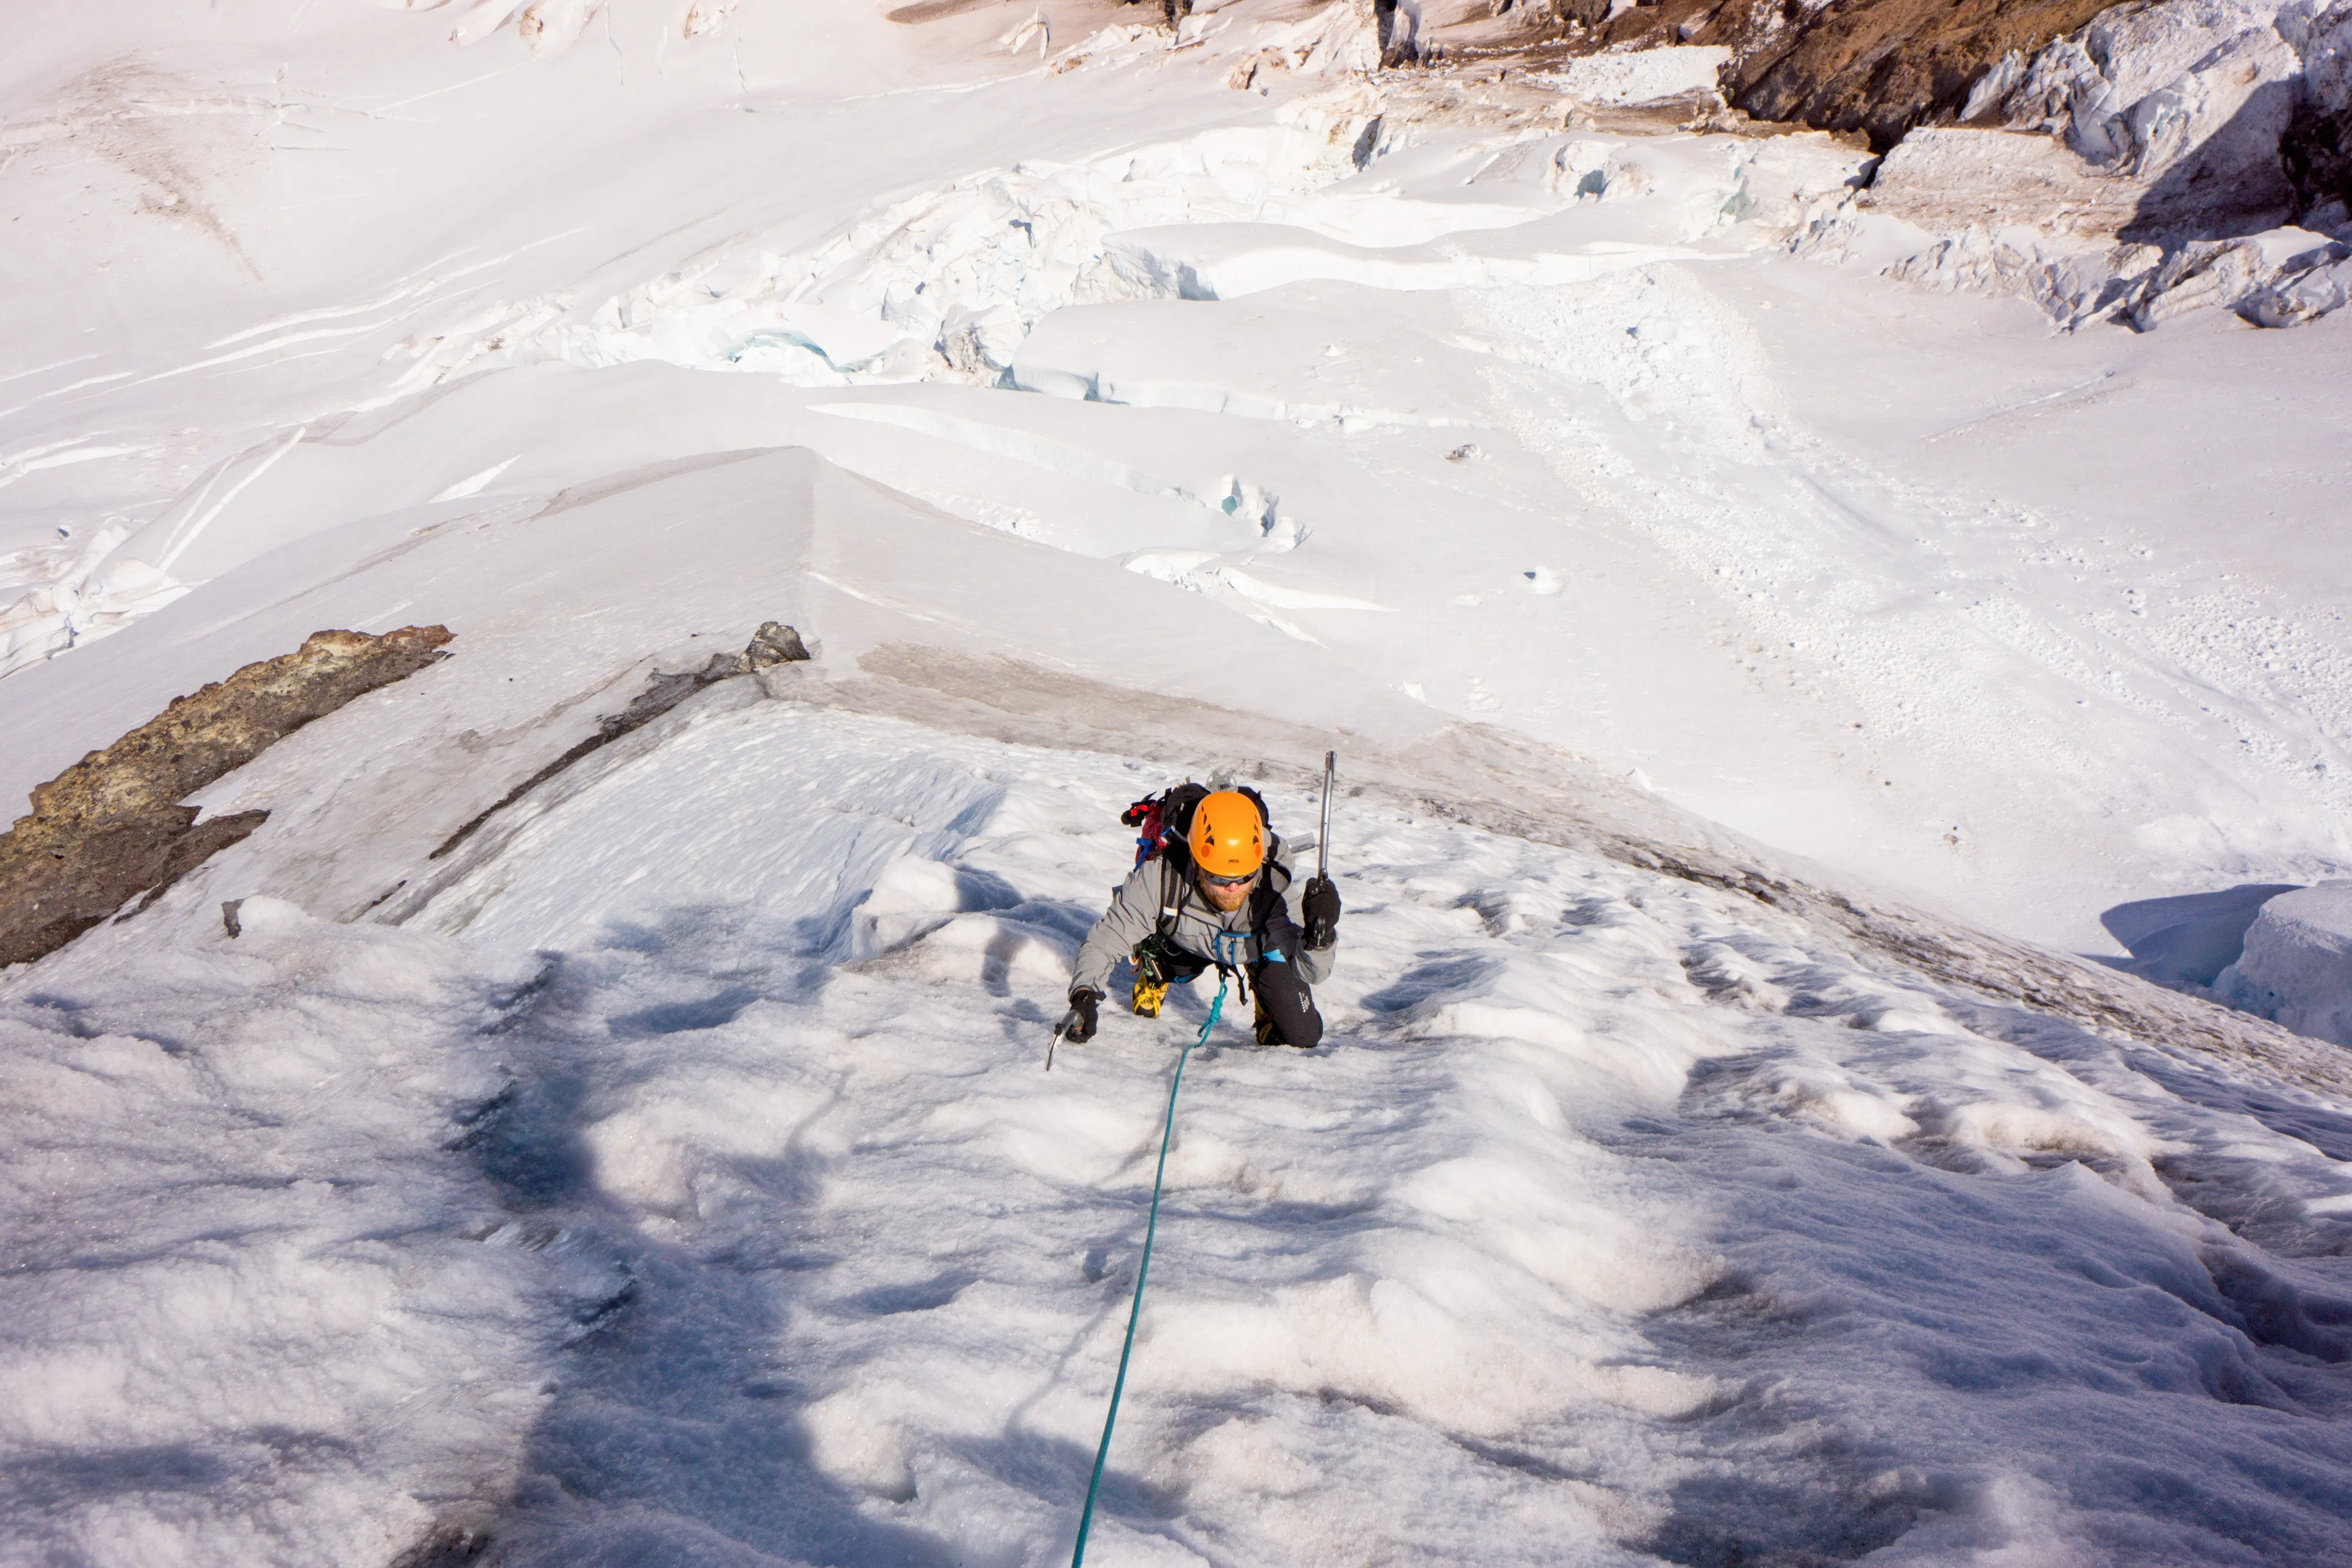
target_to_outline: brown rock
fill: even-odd
[[[1720,86],[1733,105],[1755,119],[1864,134],[1883,152],[1916,125],[1954,123],[1975,81],[2012,50],[2028,57],[2109,8],[2114,0],[1836,0],[1812,10],[1794,0],[1659,0],[1620,10],[1605,22],[1582,8],[1573,13],[1583,27],[1570,26],[1570,6],[1529,14],[1559,17],[1565,46],[1573,54],[1619,47],[1727,46],[1734,52]]]
[[[251,664],[170,705],[163,713],[32,791],[32,811],[0,838],[0,966],[30,961],[62,946],[143,892],[141,908],[213,854],[249,835],[268,815],[250,810],[197,822],[198,810],[180,801],[252,759],[275,741],[359,696],[438,660],[451,635],[445,627],[407,627],[381,636],[338,630],[315,632],[296,653]]]
[[[1955,120],[1973,84],[2012,50],[2029,57],[2044,45],[2078,29],[2108,6],[2108,0],[1836,0],[1778,38],[1742,48],[1726,81],[1727,97],[1755,118],[1796,121],[1822,130],[1864,131],[1879,152],[1889,148],[1915,125]]]

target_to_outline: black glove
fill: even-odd
[[[1097,1006],[1102,994],[1088,988],[1080,988],[1069,995],[1069,1009],[1057,1027],[1061,1038],[1074,1043],[1084,1043],[1092,1039],[1097,1030]]]
[[[1317,950],[1330,946],[1336,938],[1336,929],[1341,911],[1341,902],[1335,885],[1328,877],[1318,875],[1307,881],[1302,895],[1301,907],[1304,922],[1303,940],[1307,948]]]

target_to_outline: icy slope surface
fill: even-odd
[[[402,932],[325,927],[265,902],[233,942],[193,899],[125,946],[76,948],[10,993],[12,1100],[78,1084],[79,1153],[20,1115],[7,1134],[19,1199],[45,1193],[38,1246],[7,1285],[14,1366],[11,1534],[26,1548],[102,1562],[149,1541],[175,1562],[367,1558],[436,1530],[488,1530],[506,1561],[1052,1562],[1066,1550],[1117,1348],[1172,1044],[1197,1026],[1205,995],[1038,1068],[1075,943],[1128,854],[1114,810],[1160,771],[772,703],[714,713],[533,823],[484,883],[453,888]],[[1369,796],[1337,813],[1349,909],[1326,1051],[1263,1052],[1227,1032],[1188,1078],[1153,1287],[1097,1539],[1101,1560],[1638,1562],[1719,1549],[1924,1561],[2055,1548],[2074,1562],[2321,1560],[2347,1505],[2341,1175],[2343,1113],[1877,971],[1748,900],[1406,814]],[[298,1404],[238,1397],[222,1370],[323,1348],[372,1322],[366,1351]],[[136,1267],[94,1270],[77,1227],[136,1240]],[[138,1117],[139,1155],[85,1134]]]

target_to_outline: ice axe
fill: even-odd
[[[1319,829],[1318,841],[1318,881],[1328,882],[1328,849],[1331,808],[1336,769],[1336,752],[1327,751],[1323,779]],[[1326,922],[1311,918],[1304,934],[1305,944],[1308,948],[1318,949],[1330,946],[1334,934]]]

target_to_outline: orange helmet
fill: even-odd
[[[1211,875],[1231,877],[1247,876],[1259,871],[1265,858],[1265,825],[1255,804],[1238,791],[1219,791],[1204,797],[1195,810],[1186,841],[1195,864]]]

